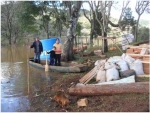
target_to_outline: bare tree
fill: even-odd
[[[141,16],[144,12],[145,10],[148,6],[150,2],[148,1],[137,1],[136,4],[135,8],[136,12],[138,15],[138,17],[136,25],[136,27],[135,31],[136,29],[135,34],[135,38],[137,42],[137,34],[139,22]]]
[[[87,15],[84,8],[83,7],[83,12],[84,16],[88,19],[89,22],[91,27],[90,32],[90,46],[93,46],[93,38],[94,34],[95,22],[96,18],[95,20],[94,7],[94,5],[92,1],[90,2],[89,0],[88,3],[90,7],[90,16]]]
[[[107,37],[108,22],[109,22],[110,15],[111,9],[113,2],[111,1],[99,1],[97,2],[98,3],[94,2],[95,10],[94,10],[96,18],[96,19],[98,22],[102,31],[102,37]],[[108,51],[108,48],[107,39],[104,39],[103,42],[102,47],[103,45],[103,53]],[[102,14],[102,20],[100,20],[98,19],[98,15],[97,14],[98,10],[100,10]]]
[[[109,19],[109,24],[114,27],[119,27],[122,31],[122,27],[121,23],[120,23],[125,13],[125,9],[126,11],[128,4],[129,6],[130,1],[124,1],[123,0],[122,5],[123,3],[120,16],[118,22],[116,24],[112,23]]]
[[[4,1],[1,7],[2,8],[1,11],[1,20],[2,18],[1,22],[2,26],[1,25],[2,31],[2,36],[9,40],[9,45],[13,44],[12,43],[12,39],[13,25],[14,11],[15,11],[14,6],[14,2],[13,1],[7,2],[9,1],[5,1],[5,3]]]
[[[120,22],[122,19],[124,12],[127,7],[129,3],[129,1],[125,2],[126,1],[123,1],[123,5],[120,17],[117,23],[118,24],[115,24],[112,22],[110,20],[111,9],[114,3],[114,1],[99,1],[95,2],[94,0],[94,10],[96,18],[96,19],[98,22],[102,31],[102,36],[106,38],[107,37],[108,27],[109,24],[114,27],[121,27]],[[103,53],[108,51],[108,48],[107,39],[104,39],[103,41],[103,45],[101,46],[104,46],[103,51]],[[98,19],[98,15],[97,15],[98,13],[96,12],[100,11],[102,14],[102,19],[100,20]]]

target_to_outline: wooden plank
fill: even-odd
[[[106,39],[116,39],[116,37],[104,37],[105,40]],[[99,36],[96,38],[101,40],[104,38],[102,36]]]
[[[142,61],[142,63],[146,64],[150,64],[150,61]]]
[[[96,76],[97,73],[96,72],[91,76],[89,76],[91,77],[87,79],[84,84],[86,84],[95,76]]]
[[[126,47],[131,48],[136,48],[140,49],[147,48],[147,47],[135,46],[129,45]]]
[[[80,82],[85,81],[86,78],[90,76],[93,71],[94,71],[96,67],[95,67],[85,75],[79,80]]]
[[[71,95],[86,96],[104,95],[109,95],[120,94],[135,93],[147,93],[148,95],[149,91],[149,82],[138,82],[134,83],[125,83],[115,84],[99,85],[90,85],[74,86],[69,88],[69,94]]]
[[[86,84],[98,73],[96,73],[98,69],[99,70],[101,65],[98,65],[96,66],[88,73],[82,78],[78,81],[81,83]]]
[[[95,75],[96,77],[97,72],[96,74],[96,71],[99,70],[101,65],[97,65],[96,68],[95,72],[94,70],[93,73],[83,84],[87,84]]]
[[[149,56],[150,58],[150,55],[146,55],[136,54],[130,54],[126,53],[127,55],[134,56]]]
[[[93,76],[93,72],[94,74],[97,68],[97,67],[96,65],[93,69],[84,76],[79,80],[80,83],[84,83],[92,74]]]

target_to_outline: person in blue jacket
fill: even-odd
[[[40,55],[43,51],[43,46],[41,42],[37,36],[35,40],[33,43],[30,47],[30,48],[34,48],[34,62],[40,63]]]

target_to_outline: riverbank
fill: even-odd
[[[41,89],[39,92],[33,91],[35,92],[30,93],[29,98],[31,104],[31,108],[26,111],[35,112],[81,112],[148,112],[149,110],[149,94],[135,94],[131,93],[129,94],[125,94],[106,96],[81,96],[83,97],[77,96],[70,96],[68,93],[68,88],[69,88],[74,84],[78,83],[80,78],[82,78],[86,73],[92,69],[88,68],[90,69],[86,72],[82,73],[66,73],[62,74],[62,76],[57,78],[53,84],[49,86],[42,88]],[[60,90],[64,90],[67,94],[70,101],[69,105],[67,107],[63,108],[58,105],[53,99],[53,97],[56,93],[56,92]],[[87,106],[85,107],[78,107],[77,105],[77,101],[82,98],[87,98],[88,102]],[[79,62],[83,62],[89,58],[96,61],[97,59],[101,59],[99,57],[95,56],[89,56],[87,57],[80,57],[80,58]],[[118,50],[114,50],[116,51],[111,51],[108,53],[106,54],[109,56],[114,55],[112,56],[119,55],[120,55],[120,51],[119,53]],[[139,78],[136,78],[136,82],[142,82],[149,81],[149,78],[143,77]],[[92,83],[96,81],[93,79],[89,82]],[[91,68],[93,68],[93,65],[91,65]]]

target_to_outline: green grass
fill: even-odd
[[[106,53],[104,53],[107,57],[108,58],[114,56],[121,56],[122,54],[119,50],[115,49],[117,50],[111,51],[110,50]]]
[[[135,78],[136,82],[149,82],[149,77],[137,77]]]

